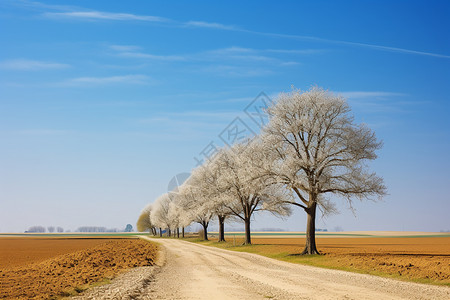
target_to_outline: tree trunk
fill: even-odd
[[[169,228],[168,227],[167,232],[168,237],[171,237],[171,229]]]
[[[180,231],[178,226],[177,229],[177,238],[180,238]]]
[[[202,222],[203,230],[203,238],[204,240],[208,240],[207,231],[208,223],[206,222]]]
[[[160,237],[162,237],[162,229],[160,228],[159,227]]]
[[[247,245],[251,244],[250,223],[250,218],[246,218],[244,221],[245,225],[245,243],[243,243]]]
[[[306,239],[306,243],[305,248],[301,254],[303,255],[320,254],[317,249],[316,247],[315,234],[315,225],[316,209],[317,203],[313,201],[313,204],[305,210],[307,214],[307,222]]]
[[[185,236],[185,229],[186,228],[182,227],[182,238],[186,237]]]
[[[224,222],[226,217],[224,216],[218,216],[219,222],[219,242],[225,242],[224,233]]]

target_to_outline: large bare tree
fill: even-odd
[[[338,195],[346,199],[351,206],[352,199],[371,199],[385,195],[386,191],[382,178],[369,171],[366,162],[377,158],[375,151],[381,148],[382,143],[378,141],[373,131],[363,124],[355,124],[348,105],[344,99],[318,87],[314,87],[303,93],[297,90],[287,93],[280,94],[275,104],[268,109],[270,120],[264,129],[262,136],[268,155],[268,165],[261,165],[267,169],[267,175],[273,176],[295,192],[296,200],[288,203],[303,208],[307,215],[306,244],[302,254],[318,254],[315,239],[315,224],[317,207],[321,207],[328,211],[332,206],[327,195]]]

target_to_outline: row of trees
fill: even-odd
[[[44,233],[46,232],[46,228],[45,227],[41,226],[32,226],[25,232],[30,233]],[[59,227],[50,226],[48,228],[47,226],[47,231],[50,233],[56,232],[60,233],[64,232],[64,229],[62,227],[58,226]]]
[[[32,226],[25,232],[30,233],[43,233],[47,232],[52,233],[56,232],[60,233],[65,232],[63,228],[59,226],[58,227],[50,226],[46,228],[42,226]],[[123,230],[113,229],[109,229],[105,227],[93,226],[83,226],[76,229],[75,232],[119,232]],[[132,232],[133,228],[131,224],[127,224],[126,228],[122,231],[127,232]]]
[[[133,230],[133,228],[131,224],[127,224],[125,228],[125,229],[110,228],[98,226],[83,226],[76,228],[78,229],[74,231],[76,232],[90,232],[94,233],[101,232],[132,232]]]
[[[306,244],[303,254],[318,254],[315,239],[315,221],[318,208],[325,214],[336,212],[335,203],[331,201],[329,195],[336,195],[345,199],[351,205],[354,199],[373,199],[385,195],[386,189],[381,178],[368,170],[367,161],[377,158],[375,151],[381,148],[382,144],[377,140],[373,131],[363,124],[355,124],[348,105],[344,99],[320,88],[314,87],[308,91],[303,93],[297,89],[280,95],[275,103],[266,110],[270,120],[262,130],[259,136],[239,142],[230,147],[223,148],[210,160],[193,170],[190,177],[178,189],[160,196],[155,202],[144,209],[138,221],[138,230],[149,230],[156,234],[158,230],[167,229],[169,236],[174,231],[196,222],[202,225],[205,239],[210,221],[215,217],[219,223],[219,241],[224,241],[224,225],[227,220],[241,220],[245,226],[245,244],[251,244],[251,219],[257,211],[267,211],[279,217],[285,217],[290,215],[292,207],[301,207],[307,214]]]

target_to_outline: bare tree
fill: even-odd
[[[206,162],[199,168],[195,169],[194,174],[196,179],[195,183],[197,190],[201,192],[204,201],[208,211],[210,211],[217,217],[219,225],[219,242],[225,242],[225,221],[231,217],[232,219],[233,213],[225,204],[228,196],[225,192],[228,187],[222,187],[218,181],[220,177],[221,168],[220,165],[220,158],[223,152],[222,148],[219,155],[217,155],[212,159]]]
[[[179,194],[178,187],[176,192],[172,192],[169,194],[172,200],[170,204],[169,211],[169,215],[172,220],[174,220],[173,225],[176,232],[178,239],[180,236],[180,226],[182,229],[182,236],[184,239],[184,228],[188,226],[193,222],[191,214],[186,211],[185,207],[183,207],[183,199],[184,201],[183,195]]]
[[[48,228],[47,226],[47,230],[49,233],[53,233],[55,231],[55,227],[53,226],[49,226]]]
[[[64,232],[64,229],[62,227],[58,226],[56,229],[57,232],[60,233]]]
[[[381,197],[387,193],[382,178],[369,171],[366,162],[377,158],[375,151],[381,148],[382,143],[377,140],[375,134],[364,124],[355,124],[348,105],[344,99],[320,88],[314,87],[307,92],[301,93],[298,89],[288,93],[280,94],[275,105],[269,107],[268,112],[270,120],[263,132],[263,139],[269,154],[270,168],[263,166],[267,171],[266,175],[275,177],[283,184],[292,189],[297,197],[297,201],[291,201],[287,203],[303,208],[307,215],[306,245],[303,254],[318,254],[315,239],[315,222],[317,206],[327,211],[333,210],[333,204],[328,200],[327,195],[337,195],[346,199],[351,207],[352,199],[371,199],[375,197]]]
[[[214,212],[208,204],[209,199],[208,197],[209,193],[207,190],[203,189],[200,183],[201,179],[198,173],[202,172],[201,166],[192,172],[188,180],[179,187],[179,205],[185,213],[185,218],[187,218],[193,222],[199,223],[203,228],[203,239],[208,241],[208,227],[211,220],[214,216]]]
[[[158,197],[152,205],[152,209],[150,213],[150,217],[151,223],[160,228],[160,236],[161,234],[161,228],[166,228],[168,236],[171,236],[171,229],[173,226],[173,221],[170,214],[169,215],[171,197],[166,193]]]
[[[174,238],[176,234],[178,238],[179,236],[179,229],[181,218],[181,214],[182,212],[180,208],[175,201],[176,197],[172,197],[171,196],[172,200],[169,205],[169,220],[170,218],[172,220],[171,224],[172,228],[171,228],[174,235]]]
[[[243,221],[245,226],[245,244],[251,244],[251,219],[254,213],[260,211],[269,211],[275,215],[280,216],[288,216],[291,212],[286,202],[292,202],[292,197],[281,184],[277,184],[266,179],[260,173],[262,169],[255,167],[261,163],[256,162],[263,157],[260,150],[261,143],[255,140],[233,145],[231,148],[222,150],[217,159],[220,170],[218,182],[219,186],[218,190],[223,190],[222,196],[217,198],[216,205],[225,207],[235,216]]]

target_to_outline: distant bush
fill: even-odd
[[[344,231],[342,227],[340,226],[336,226],[334,229],[335,232],[340,232]]]
[[[133,226],[131,224],[127,224],[125,230],[123,231],[128,232],[132,232],[133,230]]]

